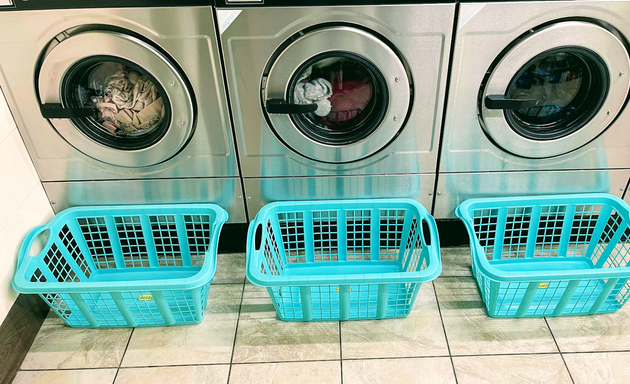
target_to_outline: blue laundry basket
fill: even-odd
[[[410,199],[389,199],[385,200],[363,200],[284,202],[268,204],[258,213],[249,228],[247,248],[247,277],[253,284],[267,288],[278,315],[281,320],[302,321],[376,319],[407,317],[422,283],[435,279],[441,271],[438,236],[435,222],[422,205]]]
[[[214,204],[183,204],[177,205],[78,207],[65,210],[57,215],[46,225],[35,228],[27,236],[20,251],[18,266],[13,282],[14,289],[20,293],[39,294],[69,326],[89,328],[106,327],[133,327],[190,324],[198,323],[202,320],[210,284],[215,273],[217,245],[220,231],[229,214]],[[29,255],[33,243],[44,232],[48,232],[48,239],[42,251],[33,257]]]
[[[531,317],[581,315],[614,312],[623,306],[630,296],[630,207],[617,197],[605,194],[572,195],[481,199],[468,200],[460,205],[456,212],[466,226],[470,237],[473,273],[476,278],[489,315],[495,317]]]

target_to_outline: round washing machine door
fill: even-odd
[[[548,158],[568,153],[588,143],[604,131],[619,113],[625,104],[630,84],[630,60],[625,46],[615,34],[596,24],[577,21],[564,21],[534,31],[514,44],[505,55],[497,60],[480,92],[480,116],[485,133],[499,146],[512,154],[530,158]]]
[[[50,49],[43,58],[39,70],[37,82],[42,114],[66,141],[86,155],[109,164],[127,167],[141,167],[153,165],[167,160],[179,152],[192,135],[195,120],[193,97],[182,74],[168,57],[150,44],[136,37],[114,31],[87,31],[67,37]]]
[[[411,101],[411,78],[398,54],[381,38],[358,28],[347,26],[331,26],[299,34],[282,47],[271,62],[263,77],[262,86],[263,108],[271,128],[282,141],[295,152],[303,156],[317,161],[331,163],[345,163],[363,159],[383,149],[395,138],[402,128],[409,112]]]

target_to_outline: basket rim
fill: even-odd
[[[194,289],[204,285],[212,280],[216,271],[216,257],[220,232],[228,217],[228,213],[218,205],[209,203],[196,203],[192,204],[163,204],[141,205],[89,206],[79,206],[66,209],[54,216],[47,224],[34,228],[24,239],[21,247],[15,274],[12,283],[13,289],[19,293],[32,294],[60,294],[102,292],[148,291],[185,290]],[[24,277],[30,264],[38,262],[46,253],[52,245],[57,236],[58,230],[70,220],[85,217],[88,212],[91,216],[138,215],[162,215],[177,214],[204,215],[203,210],[215,212],[215,218],[212,224],[212,234],[203,266],[197,273],[189,277],[166,280],[162,279],[127,281],[103,282],[59,282],[55,281],[39,282],[32,282]],[[29,256],[30,248],[35,237],[46,230],[50,231],[47,243],[37,255]],[[142,267],[148,269],[157,267]]]
[[[248,227],[246,277],[252,284],[263,287],[282,286],[352,285],[363,284],[424,283],[435,279],[440,275],[442,268],[440,260],[439,239],[435,220],[419,202],[411,199],[397,198],[393,199],[357,199],[276,202],[265,205],[258,213]],[[401,209],[400,204],[405,204],[416,211],[417,215],[425,220],[429,227],[431,238],[431,245],[427,247],[429,254],[429,266],[422,271],[410,272],[368,273],[364,274],[279,276],[265,275],[258,270],[259,255],[262,255],[262,250],[254,250],[254,238],[257,226],[265,222],[275,213],[285,211],[306,211],[324,208],[328,210],[386,208],[396,209],[396,205]]]
[[[630,266],[615,268],[585,269],[575,269],[568,271],[511,271],[507,272],[493,267],[487,259],[485,252],[479,242],[474,230],[474,224],[471,211],[477,209],[517,208],[550,205],[575,204],[598,204],[610,206],[616,210],[626,222],[630,224],[630,206],[621,199],[614,195],[601,193],[546,195],[517,197],[470,199],[465,201],[456,208],[456,214],[466,227],[469,236],[471,249],[471,259],[485,276],[498,282],[534,282],[544,280],[571,280],[594,279],[625,278],[630,276]]]

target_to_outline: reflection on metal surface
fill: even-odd
[[[182,179],[148,180],[106,181],[72,182],[44,182],[43,185],[56,213],[73,206],[100,205],[153,204],[202,203],[214,203],[225,209],[229,215],[229,223],[242,223],[246,222],[245,210],[241,193],[241,186],[239,178],[214,178],[212,179]]]
[[[482,117],[489,133],[499,145],[489,140],[480,123],[477,103],[486,72],[503,50],[529,30],[554,20],[582,17],[611,23],[624,36],[630,35],[629,11],[626,3],[609,1],[587,3],[563,2],[523,2],[472,4],[461,4],[459,29],[456,37],[450,90],[446,115],[440,170],[444,172],[474,172],[630,168],[630,130],[626,129],[630,122],[630,111],[627,107],[619,112],[628,91],[628,74],[623,68],[628,67],[628,55],[618,39],[596,23],[573,22],[552,23],[546,31],[567,28],[578,32],[545,34],[542,28],[514,46],[497,66],[487,86],[486,94],[506,94],[508,85],[523,65],[543,51],[566,45],[587,47],[605,59],[612,87],[606,102],[611,108],[602,107],[591,124],[558,140],[541,141],[527,139],[514,132],[504,118],[505,114],[500,110],[491,111],[484,108]],[[496,18],[500,14],[508,14],[514,17]],[[549,158],[533,158],[557,155],[563,153],[567,154]],[[511,153],[521,154],[532,158],[519,157]],[[612,15],[624,15],[624,20]],[[607,130],[592,141],[607,126]],[[610,124],[616,114],[616,120]]]
[[[429,173],[435,171],[448,59],[454,13],[454,4],[409,5],[361,7],[321,7],[249,8],[243,10],[221,37],[224,49],[227,77],[234,110],[234,122],[244,177],[270,177],[295,176]],[[346,44],[345,51],[369,51],[371,47],[379,47],[378,52],[387,52],[378,36],[382,36],[392,44],[408,62],[415,90],[408,120],[404,122],[407,109],[400,101],[392,108],[403,111],[394,115],[387,113],[388,126],[383,125],[362,141],[339,148],[316,145],[292,125],[290,118],[284,115],[285,130],[277,134],[289,144],[284,145],[269,127],[261,103],[261,76],[274,53],[290,37],[301,31],[308,31],[324,26],[320,31],[335,30],[325,23],[350,24],[366,36],[359,45],[349,46],[345,37],[339,41],[313,38],[312,44],[300,45],[299,38],[279,56],[268,80],[269,84],[262,82],[262,86],[281,93],[286,91],[288,81],[301,64],[312,55],[338,48],[334,44]],[[372,59],[392,90],[409,83],[405,78],[398,75],[393,65],[379,66],[382,60],[397,61],[396,55],[382,54],[380,60]],[[368,157],[393,138],[392,142],[381,151]],[[397,137],[398,123],[405,124]],[[342,164],[338,163],[355,160],[367,156],[365,159]],[[274,83],[280,76],[287,80]],[[310,55],[303,55],[302,50],[309,51]],[[381,135],[381,141],[371,139]],[[303,37],[310,40],[311,33]],[[366,56],[374,55],[373,49]],[[286,96],[274,94],[274,98]],[[295,152],[306,153],[303,157]]]
[[[241,10],[217,10],[217,17],[219,25],[219,34],[223,34],[232,23],[238,16],[241,12]]]
[[[434,175],[394,175],[372,176],[322,177],[264,178],[260,179],[254,178],[244,180],[247,198],[247,207],[251,218],[266,204],[277,201],[303,200],[340,199],[382,198],[410,198],[418,201],[430,210],[433,199],[432,195],[435,179]]]
[[[585,170],[581,171],[516,172],[471,173],[451,174],[441,174],[439,177],[434,215],[435,218],[454,218],[456,207],[465,200],[473,198],[499,197],[575,193],[594,193],[598,192],[609,193],[621,197],[630,176],[630,170]]]

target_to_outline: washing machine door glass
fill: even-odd
[[[320,143],[332,145],[341,145],[355,143],[369,136],[381,123],[387,109],[387,88],[382,74],[372,63],[361,57],[350,53],[321,54],[306,62],[295,74],[289,85],[289,100],[298,105],[314,105],[317,109],[313,112],[290,115],[296,127],[306,136]]]
[[[569,135],[584,126],[599,109],[605,99],[609,82],[605,65],[596,54],[576,47],[556,49],[543,53],[524,66],[521,72],[516,76],[507,89],[507,98],[517,100],[535,100],[536,104],[506,111],[506,118],[510,126],[522,136],[535,140],[553,140]]]
[[[161,163],[175,156],[192,137],[195,119],[194,95],[179,68],[167,54],[138,36],[112,31],[93,30],[76,33],[70,33],[59,41],[54,41],[44,54],[39,66],[37,88],[41,104],[41,113],[67,142],[86,155],[109,164],[127,167],[143,167]]]
[[[605,130],[624,105],[630,85],[627,74],[630,67],[630,60],[623,44],[613,33],[597,25],[584,22],[564,22],[535,31],[514,45],[491,69],[480,99],[481,115],[484,129],[494,142],[509,152],[525,157],[542,158],[557,156],[570,152],[588,143]]]
[[[263,108],[271,128],[282,142],[299,155],[321,162],[338,163],[352,162],[371,156],[387,146],[397,135],[403,127],[410,108],[412,82],[402,60],[390,46],[381,38],[358,28],[334,26],[316,29],[300,34],[288,42],[270,62],[262,81]]]
[[[89,116],[72,119],[76,127],[93,140],[106,146],[122,150],[146,148],[156,143],[166,134],[170,117],[170,104],[165,92],[154,78],[142,68],[130,62],[117,58],[99,58],[93,57],[77,64],[69,70],[62,88],[62,100],[69,109],[90,109],[94,112]]]

